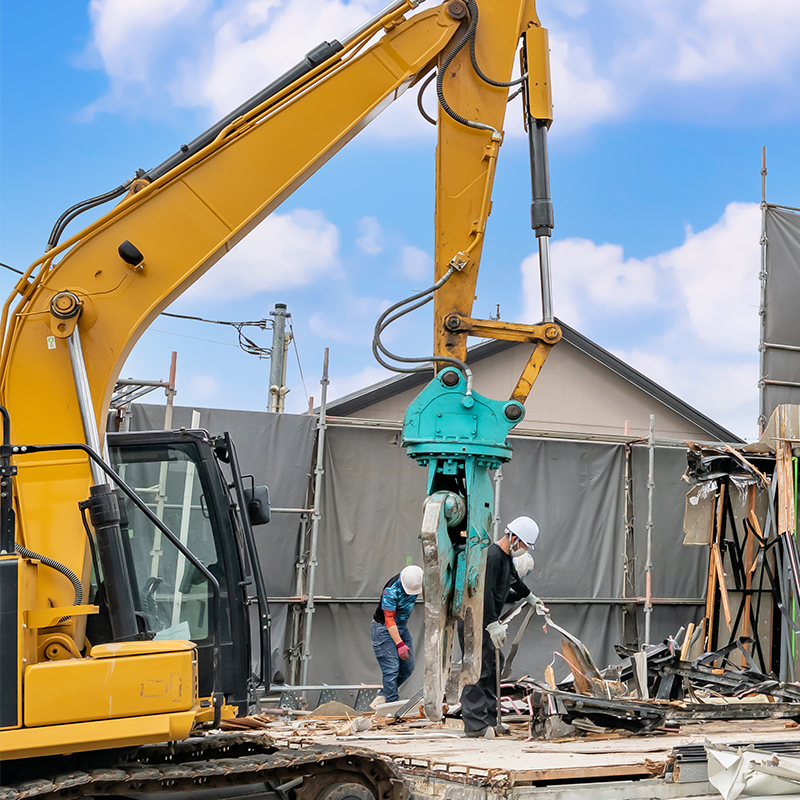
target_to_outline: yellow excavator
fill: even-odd
[[[435,282],[429,291],[389,310],[376,328],[375,349],[381,362],[405,361],[386,350],[379,335],[392,320],[430,299],[434,299],[434,379],[407,420],[403,444],[432,474],[422,533],[426,575],[426,662],[434,665],[426,690],[426,710],[436,718],[456,619],[465,622],[464,682],[480,671],[480,608],[490,501],[483,502],[487,471],[511,456],[504,436],[522,416],[526,395],[560,332],[551,315],[548,240],[553,224],[547,167],[547,131],[552,120],[547,35],[537,17],[534,0],[452,0],[412,14],[421,0],[397,0],[346,38],[320,44],[295,66],[163,163],[65,211],[55,224],[44,255],[26,270],[2,308],[0,368],[0,775],[1,800],[55,796],[124,795],[263,783],[268,796],[306,800],[403,797],[403,787],[382,759],[345,748],[277,749],[266,740],[234,734],[192,735],[251,709],[256,687],[250,660],[260,661],[260,682],[269,685],[269,613],[252,528],[269,520],[268,491],[241,473],[231,438],[188,430],[106,436],[105,421],[113,386],[129,352],[153,319],[407,88],[433,83],[437,101]],[[472,319],[471,311],[510,87],[522,93],[532,159],[532,224],[539,238],[544,322],[533,326]],[[511,400],[498,403],[475,394],[465,359],[467,335],[533,342],[536,346]],[[116,200],[110,211],[67,239],[64,230],[79,214]],[[427,432],[426,414],[445,407],[453,430]],[[476,435],[485,415],[495,427],[488,439]],[[256,607],[259,633],[250,636],[249,609]],[[520,78],[511,79],[518,58]]]

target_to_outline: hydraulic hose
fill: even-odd
[[[38,560],[44,565],[53,569],[59,572],[69,579],[75,590],[75,598],[72,606],[78,606],[82,604],[83,598],[83,588],[80,580],[74,572],[64,565],[52,559],[29,550],[15,542],[14,548],[16,553],[28,559]],[[65,616],[58,621],[63,622],[71,617]]]
[[[462,37],[444,59],[438,69],[436,75],[436,87],[438,100],[443,110],[454,120],[465,126],[496,130],[482,123],[471,121],[459,114],[450,107],[444,95],[443,82],[449,66],[458,54],[474,35],[477,24],[477,19],[473,14],[467,29]]]
[[[424,109],[423,102],[424,92],[430,84],[436,77],[436,72],[433,72],[422,84],[417,95],[417,106],[420,113],[426,121],[436,126],[437,122],[436,119],[429,115]]]
[[[499,131],[492,126],[484,123],[467,119],[450,107],[444,95],[443,81],[449,66],[458,53],[468,44],[471,64],[479,78],[491,86],[505,88],[524,83],[527,77],[526,73],[519,78],[509,82],[502,82],[489,78],[481,69],[477,61],[475,50],[475,44],[479,15],[479,10],[476,0],[465,0],[470,13],[470,22],[463,36],[444,59],[437,72],[436,81],[437,96],[442,109],[453,119],[463,125],[477,129],[491,131],[493,136],[500,137]],[[432,121],[422,108],[421,101],[421,94],[427,84],[424,84],[420,91],[418,102],[419,109],[425,118]]]
[[[394,304],[384,311],[376,322],[372,345],[373,353],[379,364],[393,371],[403,373],[414,373],[424,371],[436,363],[452,364],[464,374],[466,381],[466,395],[472,395],[473,375],[467,364],[459,359],[449,356],[403,357],[389,351],[381,341],[381,335],[388,325],[397,319],[426,304],[432,300],[434,293],[451,278],[456,269],[450,267],[446,273],[432,286]],[[417,363],[429,365],[424,367],[406,368],[388,363],[381,354],[401,363]]]
[[[110,191],[100,195],[82,201],[72,206],[62,213],[55,223],[47,242],[46,252],[56,247],[61,236],[66,227],[75,217],[88,210],[103,204],[120,196],[126,192],[133,179],[132,179]]]
[[[485,75],[478,64],[475,51],[476,34],[479,15],[479,10],[476,0],[465,0],[467,6],[469,10],[471,18],[475,24],[475,30],[469,40],[470,48],[470,58],[473,68],[478,76],[489,85],[501,88],[506,88],[521,84],[527,79],[527,73],[522,75],[520,78],[507,82],[502,82],[494,80]]]

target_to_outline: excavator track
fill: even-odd
[[[56,768],[50,773],[47,767],[55,768],[56,761],[4,762],[0,787],[0,800],[63,800],[104,797],[128,797],[216,789],[228,789],[262,785],[282,800],[404,800],[409,796],[403,781],[390,761],[374,753],[347,746],[305,746],[296,748],[276,745],[268,735],[260,733],[226,733],[193,737],[180,742],[145,746],[124,757],[98,753],[88,754],[82,759],[70,756],[70,769],[59,774]]]

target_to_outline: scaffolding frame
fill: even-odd
[[[766,199],[766,180],[767,176],[766,157],[766,146],[762,150],[762,160],[761,175],[762,181],[761,218],[760,251],[760,265],[759,339],[758,424],[759,438],[763,435],[769,415],[766,406],[765,388],[769,385],[782,386],[792,388],[800,388],[800,383],[768,377],[766,373],[766,350],[782,350],[800,353],[800,346],[766,341],[766,305],[768,272],[767,263],[768,247],[767,224],[767,213],[770,208],[800,213],[800,208],[770,203]]]
[[[551,431],[515,431],[510,438],[536,438],[621,444],[626,448],[626,465],[624,475],[624,513],[623,584],[617,597],[565,597],[546,600],[549,605],[573,605],[577,603],[607,606],[620,609],[626,645],[639,648],[640,643],[636,610],[642,608],[645,612],[645,626],[644,639],[648,639],[652,609],[658,606],[705,607],[706,597],[653,597],[652,586],[653,565],[650,553],[652,547],[654,498],[656,487],[654,465],[656,447],[686,450],[685,440],[655,437],[655,417],[651,414],[650,433],[645,437],[609,434],[591,434]],[[328,376],[327,349],[321,382],[322,395],[317,417],[315,463],[308,490],[313,502],[303,509],[272,509],[277,512],[301,513],[295,574],[295,595],[288,597],[269,597],[270,603],[286,603],[292,607],[292,618],[287,647],[287,685],[306,685],[312,656],[311,647],[314,609],[319,605],[376,605],[378,597],[315,596],[313,589],[316,566],[316,554],[321,514],[322,485],[324,476],[325,434],[330,427],[402,430],[402,423],[397,421],[328,416],[326,412]],[[648,448],[647,510],[648,520],[644,530],[648,541],[648,584],[651,588],[643,597],[635,593],[635,521],[633,515],[634,484],[630,459],[634,445]],[[497,538],[501,523],[498,511],[502,493],[502,475],[495,474],[494,486],[496,509],[492,519],[493,535]]]

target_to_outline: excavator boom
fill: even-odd
[[[224,628],[220,578],[164,522],[106,463],[105,418],[113,387],[128,354],[151,322],[401,93],[435,70],[437,118],[435,284],[423,299],[434,300],[434,353],[428,358],[439,374],[410,409],[404,436],[410,455],[429,469],[429,498],[422,535],[427,580],[440,586],[437,597],[426,597],[431,625],[427,643],[436,672],[427,682],[426,710],[436,718],[456,621],[464,620],[467,646],[462,682],[479,673],[483,570],[491,509],[489,471],[510,457],[507,434],[524,414],[524,399],[549,349],[561,336],[556,325],[512,326],[470,318],[514,62],[521,43],[522,87],[534,161],[534,207],[545,208],[549,200],[542,176],[542,141],[550,122],[546,43],[532,0],[452,0],[406,17],[418,0],[399,0],[343,40],[322,43],[294,68],[153,170],[141,172],[109,194],[73,207],[56,224],[45,255],[29,267],[2,308],[0,382],[4,443],[0,449],[0,565],[3,701],[0,705],[0,755],[9,759],[184,739],[196,720],[220,721],[227,700],[218,685],[219,657],[215,649],[211,685],[199,676],[196,643],[178,637],[180,619],[174,618],[173,637],[154,638],[146,617],[157,585],[139,586],[131,565],[127,515],[131,502],[156,530],[155,539],[174,545],[182,575],[180,591],[190,595],[197,583],[207,583],[216,634]],[[465,359],[467,334],[479,330],[483,336],[520,337],[538,345],[511,401],[490,400],[474,393]],[[79,212],[111,198],[121,202],[95,222],[61,242],[64,228]],[[102,611],[108,622],[106,640],[88,640],[86,619]],[[90,605],[78,591],[103,576],[103,589]],[[95,703],[64,690],[69,686],[90,688]],[[537,236],[549,236],[548,223],[535,214]],[[447,413],[447,425],[431,425],[430,414]],[[382,362],[390,356],[380,342],[380,327],[375,348]],[[185,480],[196,469],[185,456]],[[383,328],[397,316],[382,317]]]

